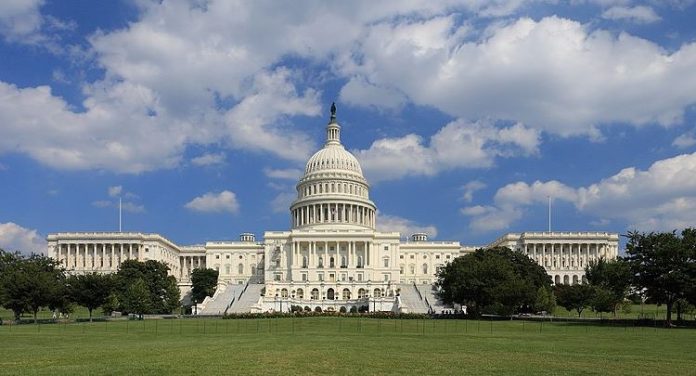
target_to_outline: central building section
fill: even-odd
[[[376,232],[376,205],[370,200],[368,183],[363,174],[359,161],[341,144],[341,128],[336,118],[335,106],[332,106],[330,119],[326,128],[326,143],[307,162],[304,173],[296,186],[297,196],[290,208],[292,230],[280,232],[269,231],[264,234],[266,291],[263,300],[264,308],[287,311],[291,305],[300,305],[303,309],[344,310],[364,308],[369,305],[370,310],[393,310],[399,290],[399,269],[398,264],[400,236],[398,232]]]

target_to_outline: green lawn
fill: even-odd
[[[108,322],[73,324],[22,325],[0,327],[0,374],[132,374],[277,374],[281,375],[344,374],[527,375],[531,374],[584,375],[652,375],[656,374],[693,375],[696,370],[696,330],[552,324],[517,321],[488,322],[444,320],[391,320],[321,317],[323,318],[234,320],[206,319],[182,319]]]

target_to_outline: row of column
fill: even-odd
[[[67,244],[58,244],[57,259],[64,264],[67,269],[85,269],[99,271],[115,271],[123,260],[132,259],[141,259],[140,245],[129,243],[69,243]]]
[[[299,207],[293,210],[293,227],[322,223],[347,223],[363,225],[364,226],[375,227],[375,217],[373,209],[362,205],[331,203],[326,204],[316,204]]]
[[[610,259],[614,258],[615,256],[608,245],[597,243],[593,244],[581,243],[566,244],[550,243],[545,243],[535,244],[525,244],[525,253],[544,267],[551,269],[582,269],[586,266],[588,262],[603,257]],[[562,252],[565,250],[569,252]]]
[[[199,268],[205,268],[206,264],[205,260],[206,256],[202,255],[200,256],[180,256],[180,275],[179,280],[183,280],[188,281],[193,270]]]
[[[368,242],[357,242],[353,241],[345,242],[331,242],[325,241],[321,242],[313,241],[307,242],[293,241],[291,244],[291,268],[303,268],[302,264],[305,253],[303,250],[303,244],[307,244],[308,268],[319,268],[319,257],[322,257],[323,263],[322,268],[331,268],[330,263],[330,258],[334,256],[334,264],[333,268],[338,269],[341,267],[341,257],[344,256],[347,258],[346,268],[353,268],[370,266],[370,261],[372,253],[372,243]],[[341,244],[346,244],[346,249],[342,255],[340,248]],[[329,251],[330,244],[334,244],[334,251]],[[358,244],[362,244],[362,248],[358,249]],[[322,249],[317,248],[321,243]]]

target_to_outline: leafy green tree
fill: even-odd
[[[129,287],[139,280],[144,282],[148,292],[148,303],[145,311],[138,313],[170,313],[179,306],[180,293],[175,278],[168,275],[169,269],[165,263],[152,260],[142,262],[135,260],[126,260],[120,266],[115,278],[115,282],[116,300],[122,305],[118,308],[130,313],[128,307],[133,307],[125,302],[129,301],[126,297]]]
[[[555,309],[557,303],[555,295],[552,289],[546,286],[541,286],[537,291],[537,295],[535,304],[533,308],[536,312],[544,311],[552,313]]]
[[[588,284],[596,288],[596,292],[601,296],[597,297],[602,301],[601,307],[606,309],[606,305],[611,305],[612,309],[609,312],[616,314],[616,310],[621,306],[621,304],[628,295],[630,290],[632,279],[630,265],[622,259],[610,261],[601,258],[595,262],[591,262],[585,269],[585,273]]]
[[[133,313],[138,314],[141,319],[142,319],[143,314],[151,312],[152,308],[152,303],[150,299],[150,293],[146,283],[143,279],[139,278],[132,282],[134,283],[129,284],[122,298],[122,302],[123,306],[128,313]]]
[[[94,273],[89,274],[79,275],[69,277],[67,281],[68,293],[72,301],[87,308],[89,312],[89,317],[92,323],[93,311],[96,308],[104,305],[111,294],[113,289],[113,279],[110,275]]]
[[[440,297],[445,303],[452,304],[456,303],[466,305],[472,314],[491,313],[507,315],[512,314],[524,306],[534,306],[537,302],[539,288],[551,288],[551,279],[543,268],[525,255],[503,247],[496,247],[488,249],[478,249],[474,253],[456,258],[439,271],[437,284],[440,288]]]
[[[579,318],[586,307],[591,306],[594,295],[594,289],[590,286],[586,284],[566,285],[561,284],[555,286],[555,295],[557,303],[569,311],[575,310]]]
[[[590,306],[593,311],[598,313],[609,312],[615,312],[617,304],[616,297],[612,291],[601,287],[592,287],[593,292],[592,297],[590,300]]]
[[[2,287],[4,300],[3,305],[7,308],[12,310],[17,321],[23,312],[32,312],[36,323],[37,321],[37,314],[41,307],[45,307],[55,303],[61,298],[65,277],[64,273],[55,260],[41,255],[33,255],[28,258],[23,258],[16,254],[13,259],[8,257],[4,262],[3,270]]]
[[[192,301],[194,305],[200,303],[208,296],[213,296],[217,285],[219,272],[217,270],[208,268],[197,268],[192,271],[191,276],[192,289],[191,294]]]
[[[696,245],[696,229],[684,229],[679,237],[676,232],[656,233],[646,233],[632,232],[627,235],[628,239],[625,259],[629,263],[634,283],[637,287],[645,290],[645,294],[650,300],[667,305],[666,325],[671,326],[673,306],[677,300],[686,297],[693,286]]]

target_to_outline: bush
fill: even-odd
[[[341,306],[339,310],[340,313],[346,313],[347,311],[347,310],[345,306]]]
[[[317,306],[314,311],[318,313],[321,313],[322,311],[321,307]]]
[[[357,306],[351,306],[350,310],[350,314],[351,313],[353,314],[358,313],[358,310]]]
[[[311,308],[309,306],[305,306],[304,309],[305,312],[311,312]]]
[[[359,307],[358,310],[359,313],[364,313],[368,312],[369,308],[367,305],[363,305]]]

